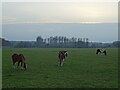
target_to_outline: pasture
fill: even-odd
[[[86,48],[74,49],[68,48],[62,49],[64,48],[49,48],[51,49],[45,48],[15,48],[4,48],[2,52],[2,87],[5,88],[117,88],[118,86],[118,50],[116,49],[109,49],[111,48],[106,49],[108,53],[108,55],[107,56],[101,55],[97,55],[95,54],[96,50],[95,48]],[[16,69],[12,69],[12,65],[11,56],[14,53],[20,53],[24,54],[25,57],[28,65],[28,69],[25,71],[26,70]],[[58,51],[60,51],[61,50],[67,50],[69,54],[62,67],[58,67],[57,65],[58,55]]]

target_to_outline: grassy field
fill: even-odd
[[[12,87],[19,88],[117,88],[118,86],[118,54],[117,49],[107,49],[108,54],[107,56],[101,55],[96,55],[95,53],[96,49],[49,49],[40,49],[36,48],[34,49],[28,48],[30,49],[25,48],[21,48],[19,49],[3,49],[2,66],[3,70],[2,83],[3,88],[14,88]],[[24,54],[28,64],[28,68],[26,71],[19,69],[14,69],[10,68],[12,67],[11,55],[14,53],[20,53]],[[58,57],[57,59],[57,54],[59,50],[68,50],[69,54],[67,58],[64,62],[64,63],[63,67],[58,67],[57,64]]]
[[[2,48],[0,46],[0,89],[2,89]]]

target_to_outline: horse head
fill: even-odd
[[[66,51],[64,51],[65,58],[66,57],[68,56],[68,52]]]

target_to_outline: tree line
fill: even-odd
[[[62,36],[56,36],[52,37],[52,36],[48,38],[43,39],[41,36],[38,36],[36,39],[36,43],[37,47],[48,47],[63,48],[83,48],[81,47],[87,48],[88,46],[88,38],[74,38],[76,37],[69,38]]]
[[[2,38],[0,38],[0,46],[4,47],[21,48],[115,48],[120,47],[120,41],[113,41],[113,43],[109,43],[95,42],[90,42],[88,38],[77,38],[75,37],[69,38],[62,36],[54,36],[54,37],[52,36],[48,38],[43,38],[40,36],[39,35],[36,39],[36,41],[9,41]]]

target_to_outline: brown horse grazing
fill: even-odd
[[[18,67],[21,62],[21,67],[24,66],[22,67],[26,70],[27,69],[27,65],[25,60],[25,56],[24,58],[23,54],[13,54],[12,57],[12,61],[14,66],[17,61],[18,63]],[[24,64],[24,65],[23,66],[23,64]]]
[[[63,64],[64,59],[68,56],[68,52],[66,51],[59,51],[58,56],[59,60],[58,58],[58,66],[62,66]]]
[[[101,54],[107,55],[107,51],[106,50],[98,49],[97,50],[96,54],[103,53]]]

